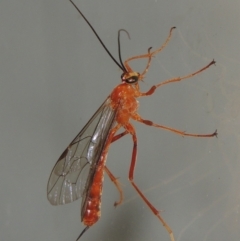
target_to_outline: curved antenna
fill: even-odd
[[[91,28],[95,35],[98,39],[100,43],[101,43],[103,47],[111,58],[118,66],[121,69],[125,72],[125,68],[122,67],[116,60],[112,55],[103,42],[93,27],[83,14],[80,10],[72,0],[69,0],[77,10],[84,19],[89,26]]]
[[[130,39],[130,34],[124,29],[119,29],[118,32],[118,50],[119,60],[125,72],[127,72],[127,71],[122,61],[121,55],[121,51],[120,38],[120,32],[123,31],[127,34],[129,39]]]

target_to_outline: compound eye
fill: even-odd
[[[122,73],[121,76],[121,80],[124,81],[125,81],[125,73]]]
[[[137,82],[138,80],[138,76],[133,76],[125,80],[126,82],[127,83],[132,84]]]

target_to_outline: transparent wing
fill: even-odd
[[[72,202],[80,198],[85,188],[87,189],[90,184],[89,181],[92,178],[88,178],[93,175],[106,141],[108,135],[111,128],[114,124],[116,111],[111,108],[109,97],[106,100],[80,132],[69,145],[59,158],[52,171],[48,182],[47,191],[47,195],[48,199],[52,205],[58,205]]]

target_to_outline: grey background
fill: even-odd
[[[179,241],[211,241],[240,240],[239,215],[240,198],[239,125],[240,115],[239,42],[240,2],[236,0],[225,1],[217,0],[184,0],[180,1],[154,0],[75,0],[76,4],[80,7],[112,53],[117,57],[117,30],[121,28],[128,30],[131,35],[131,41],[123,34],[121,39],[123,59],[146,52],[149,47],[157,48],[164,42],[171,26],[177,26],[171,41],[164,51],[155,57],[145,80],[141,85],[143,91],[166,79],[187,74],[206,65],[214,58],[217,64],[198,76],[180,83],[172,84],[161,88],[153,96],[140,99],[139,113],[145,118],[161,124],[196,133],[210,133],[218,129],[219,137],[210,139],[184,138],[165,131],[134,123],[139,139],[139,152],[135,178],[136,182],[156,208],[162,211],[162,215],[174,231],[175,239]],[[51,170],[59,156],[73,138],[80,130],[115,86],[120,83],[121,72],[106,54],[89,28],[68,0],[55,1],[51,0],[33,1],[27,0],[2,0],[0,4],[0,147],[0,240],[37,241],[74,241],[84,227],[80,222],[80,201],[67,205],[55,207],[51,206],[46,197],[46,186]],[[132,139],[128,136],[112,145],[108,157],[107,165],[122,183],[125,197],[124,203],[116,209],[112,205],[118,197],[117,191],[107,177],[105,178],[102,205],[102,216],[98,223],[83,236],[82,240],[114,241],[169,240],[169,235],[132,188],[127,179],[132,147]],[[145,65],[145,61],[135,61],[132,65],[135,70],[141,72]]]

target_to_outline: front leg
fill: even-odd
[[[208,68],[212,65],[216,63],[213,59],[208,65],[197,71],[188,75],[181,77],[177,77],[170,79],[158,84],[151,87],[147,92],[142,93],[141,92],[139,96],[148,96],[153,94],[157,88],[161,86],[169,83],[178,82],[182,81],[182,80],[190,78],[202,72]]]

